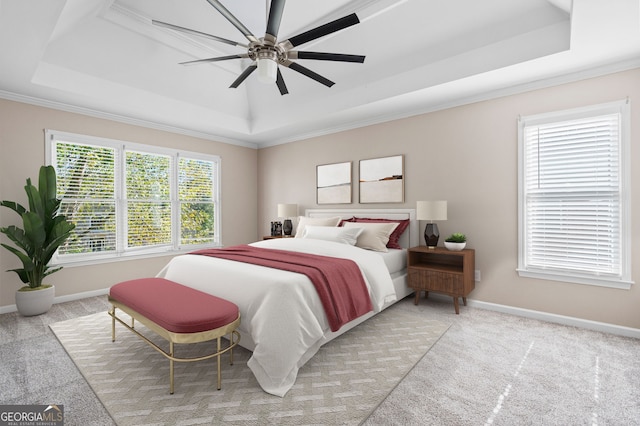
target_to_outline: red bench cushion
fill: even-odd
[[[122,282],[111,287],[110,294],[112,298],[130,308],[167,330],[176,333],[192,333],[212,330],[227,325],[238,318],[239,311],[236,305],[226,300],[162,278],[144,278]]]

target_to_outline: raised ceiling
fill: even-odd
[[[246,59],[183,67],[178,62],[241,53],[243,49],[152,25],[152,18],[244,43],[245,37],[205,0],[0,0],[0,97],[52,106],[253,147],[267,146],[438,109],[541,84],[640,66],[640,0],[395,0],[291,0],[285,5],[279,40],[353,12],[357,13],[362,23],[304,45],[299,49],[367,55],[364,64],[303,60],[299,63],[336,82],[330,89],[287,68],[281,68],[290,93],[282,97],[275,84],[265,85],[252,74],[237,90],[228,87],[249,64]],[[221,2],[259,38],[265,34],[268,0],[227,0]]]

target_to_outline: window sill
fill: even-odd
[[[540,279],[567,282],[571,283],[596,286],[602,287],[613,288],[623,290],[630,290],[634,282],[632,281],[616,279],[611,279],[604,277],[589,277],[570,274],[563,274],[558,272],[540,271],[536,271],[521,269],[516,269],[520,277],[535,278]]]
[[[223,246],[217,244],[216,245],[196,246],[174,250],[168,249],[141,252],[137,251],[115,254],[91,256],[92,255],[77,256],[73,258],[62,259],[58,259],[52,262],[50,266],[54,267],[58,266],[62,266],[66,268],[95,265],[109,263],[124,261],[139,260],[150,258],[181,255],[189,253],[193,251],[205,248],[219,248]]]

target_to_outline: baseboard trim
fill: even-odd
[[[473,307],[529,318],[560,324],[613,334],[633,338],[640,339],[640,329],[595,321],[521,308],[476,300],[467,298],[467,305]],[[54,298],[54,304],[61,303],[108,294],[109,288],[102,289],[63,296],[58,296]],[[17,311],[16,304],[0,307],[0,314],[8,313]],[[429,298],[451,301],[451,297],[434,293],[430,293]]]
[[[96,296],[107,295],[109,290],[108,288],[103,289],[85,292],[77,293],[69,295],[63,296],[58,296],[54,297],[54,304],[62,303]],[[0,306],[0,314],[3,314],[17,311],[16,305]]]
[[[618,335],[640,339],[640,329],[595,321],[544,312],[493,303],[485,302],[467,298],[467,305],[473,307],[535,319],[565,325],[571,326]],[[440,298],[451,301],[451,297],[430,293],[428,297]]]

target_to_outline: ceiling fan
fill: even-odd
[[[152,20],[153,24],[159,26],[186,33],[205,37],[223,43],[246,48],[248,52],[240,54],[182,62],[183,65],[190,65],[246,58],[250,59],[254,62],[246,68],[232,84],[229,88],[236,88],[252,73],[257,69],[259,80],[268,83],[276,83],[281,95],[286,95],[288,91],[278,65],[284,66],[300,73],[328,87],[334,86],[334,82],[293,61],[297,59],[305,59],[363,63],[366,56],[334,53],[291,50],[300,45],[354,25],[360,22],[355,13],[319,26],[282,41],[278,41],[277,37],[286,0],[272,0],[269,13],[265,35],[263,38],[257,38],[232,14],[218,0],[206,0],[246,37],[249,43],[245,44],[160,21]]]

